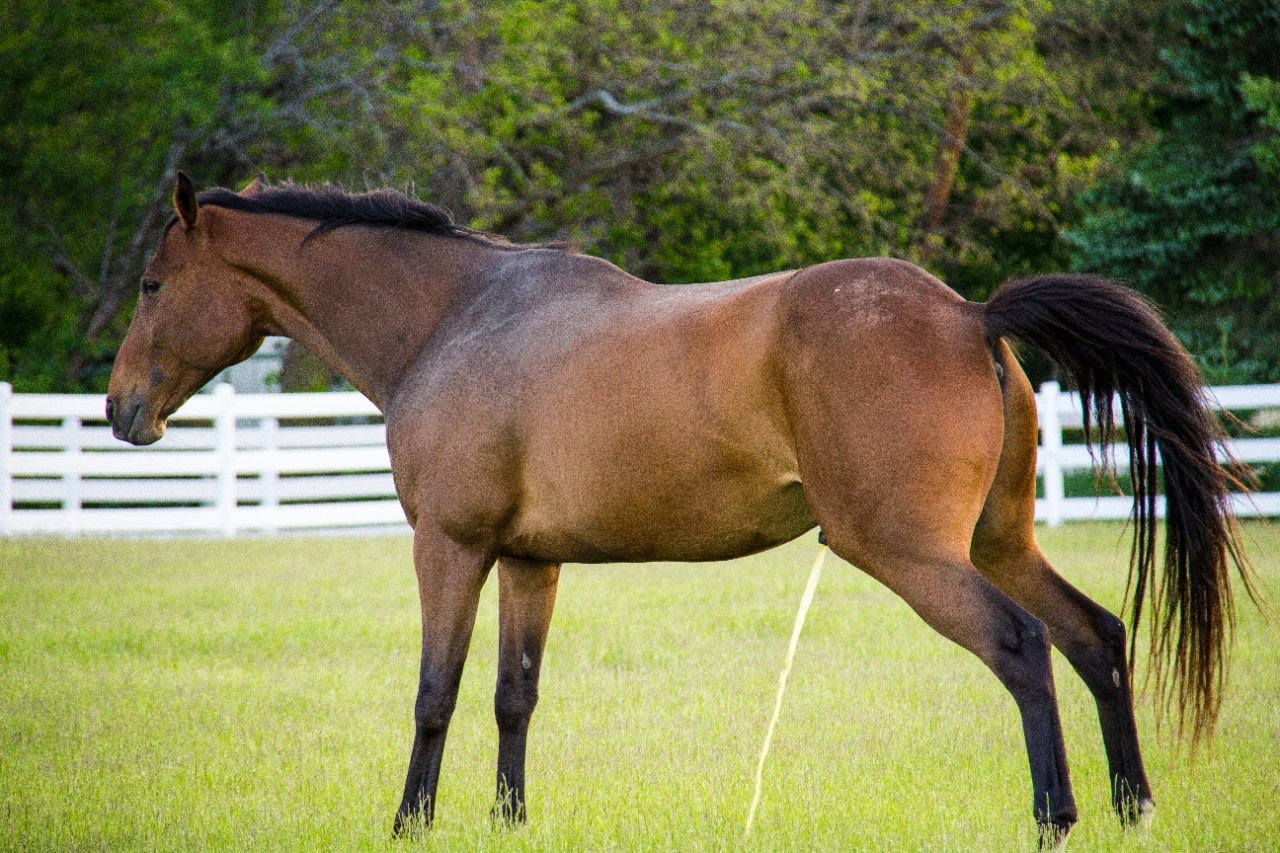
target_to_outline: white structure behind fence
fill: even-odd
[[[171,417],[165,439],[149,448],[134,448],[114,439],[103,416],[103,396],[13,394],[10,386],[0,383],[0,535],[171,532],[206,532],[230,536],[242,531],[271,532],[302,529],[385,526],[389,530],[408,530],[394,491],[382,420],[374,406],[358,393],[292,394],[236,394],[228,384],[193,398]],[[1041,435],[1038,469],[1043,478],[1045,498],[1037,500],[1037,518],[1056,525],[1071,519],[1128,517],[1132,503],[1125,496],[1065,497],[1065,473],[1093,466],[1086,446],[1063,442],[1064,430],[1077,434],[1082,421],[1077,397],[1048,382],[1038,395]],[[1280,410],[1280,385],[1217,387],[1209,391],[1220,405],[1233,411]],[[1245,463],[1280,462],[1280,438],[1248,438],[1230,442],[1233,454]],[[1235,501],[1241,515],[1280,515],[1280,491]],[[1124,461],[1123,446],[1115,454]]]

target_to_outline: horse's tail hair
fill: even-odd
[[[1254,479],[1226,453],[1222,428],[1206,406],[1201,373],[1149,302],[1134,291],[1098,276],[1064,275],[1033,276],[1001,285],[984,307],[983,325],[987,333],[1038,347],[1065,370],[1078,388],[1084,414],[1086,443],[1100,445],[1103,469],[1111,472],[1113,463],[1105,449],[1117,436],[1112,404],[1118,396],[1129,450],[1135,532],[1126,600],[1131,599],[1129,666],[1132,677],[1139,625],[1149,596],[1152,605],[1148,677],[1153,677],[1162,717],[1173,707],[1180,736],[1191,723],[1192,745],[1212,735],[1220,707],[1234,625],[1234,609],[1228,563],[1234,563],[1251,598],[1261,603],[1228,501],[1228,487],[1246,488]],[[1163,464],[1166,528],[1163,578],[1156,576],[1158,462]],[[1224,469],[1217,454],[1229,461]]]

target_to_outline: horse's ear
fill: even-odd
[[[267,179],[264,172],[259,172],[253,180],[238,193],[242,196],[250,197],[255,195],[267,188]]]
[[[177,178],[173,201],[176,213],[187,230],[194,227],[198,219],[199,207],[194,187],[190,179],[183,171],[179,170],[177,174]]]

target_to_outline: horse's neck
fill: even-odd
[[[465,274],[468,247],[450,245],[462,241],[401,232],[403,251],[389,251],[385,233],[357,226],[333,230],[303,245],[301,239],[281,242],[283,249],[256,255],[245,264],[268,289],[265,326],[271,331],[295,339],[385,411],[401,381],[453,299],[453,290]],[[308,223],[302,234],[315,227]]]

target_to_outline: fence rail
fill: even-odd
[[[0,385],[0,535],[171,532],[206,532],[231,536],[243,531],[271,532],[315,528],[371,527],[406,528],[395,494],[381,416],[373,405],[359,393],[289,394],[236,394],[228,384],[192,399],[169,419],[170,427],[162,443],[136,449],[114,439],[103,415],[102,396],[14,394],[7,384]],[[1067,474],[1093,467],[1087,447],[1076,442],[1082,421],[1078,398],[1047,382],[1037,395],[1041,432],[1038,466],[1045,496],[1037,500],[1037,518],[1053,525],[1076,519],[1128,517],[1131,502],[1124,496],[1067,497]],[[1280,385],[1218,387],[1208,390],[1218,406],[1249,417],[1262,410],[1280,424]],[[1253,437],[1229,442],[1235,458],[1250,464],[1280,462],[1280,438]],[[1280,516],[1280,491],[1233,499],[1239,514]],[[1123,464],[1127,450],[1119,446],[1114,457]]]

